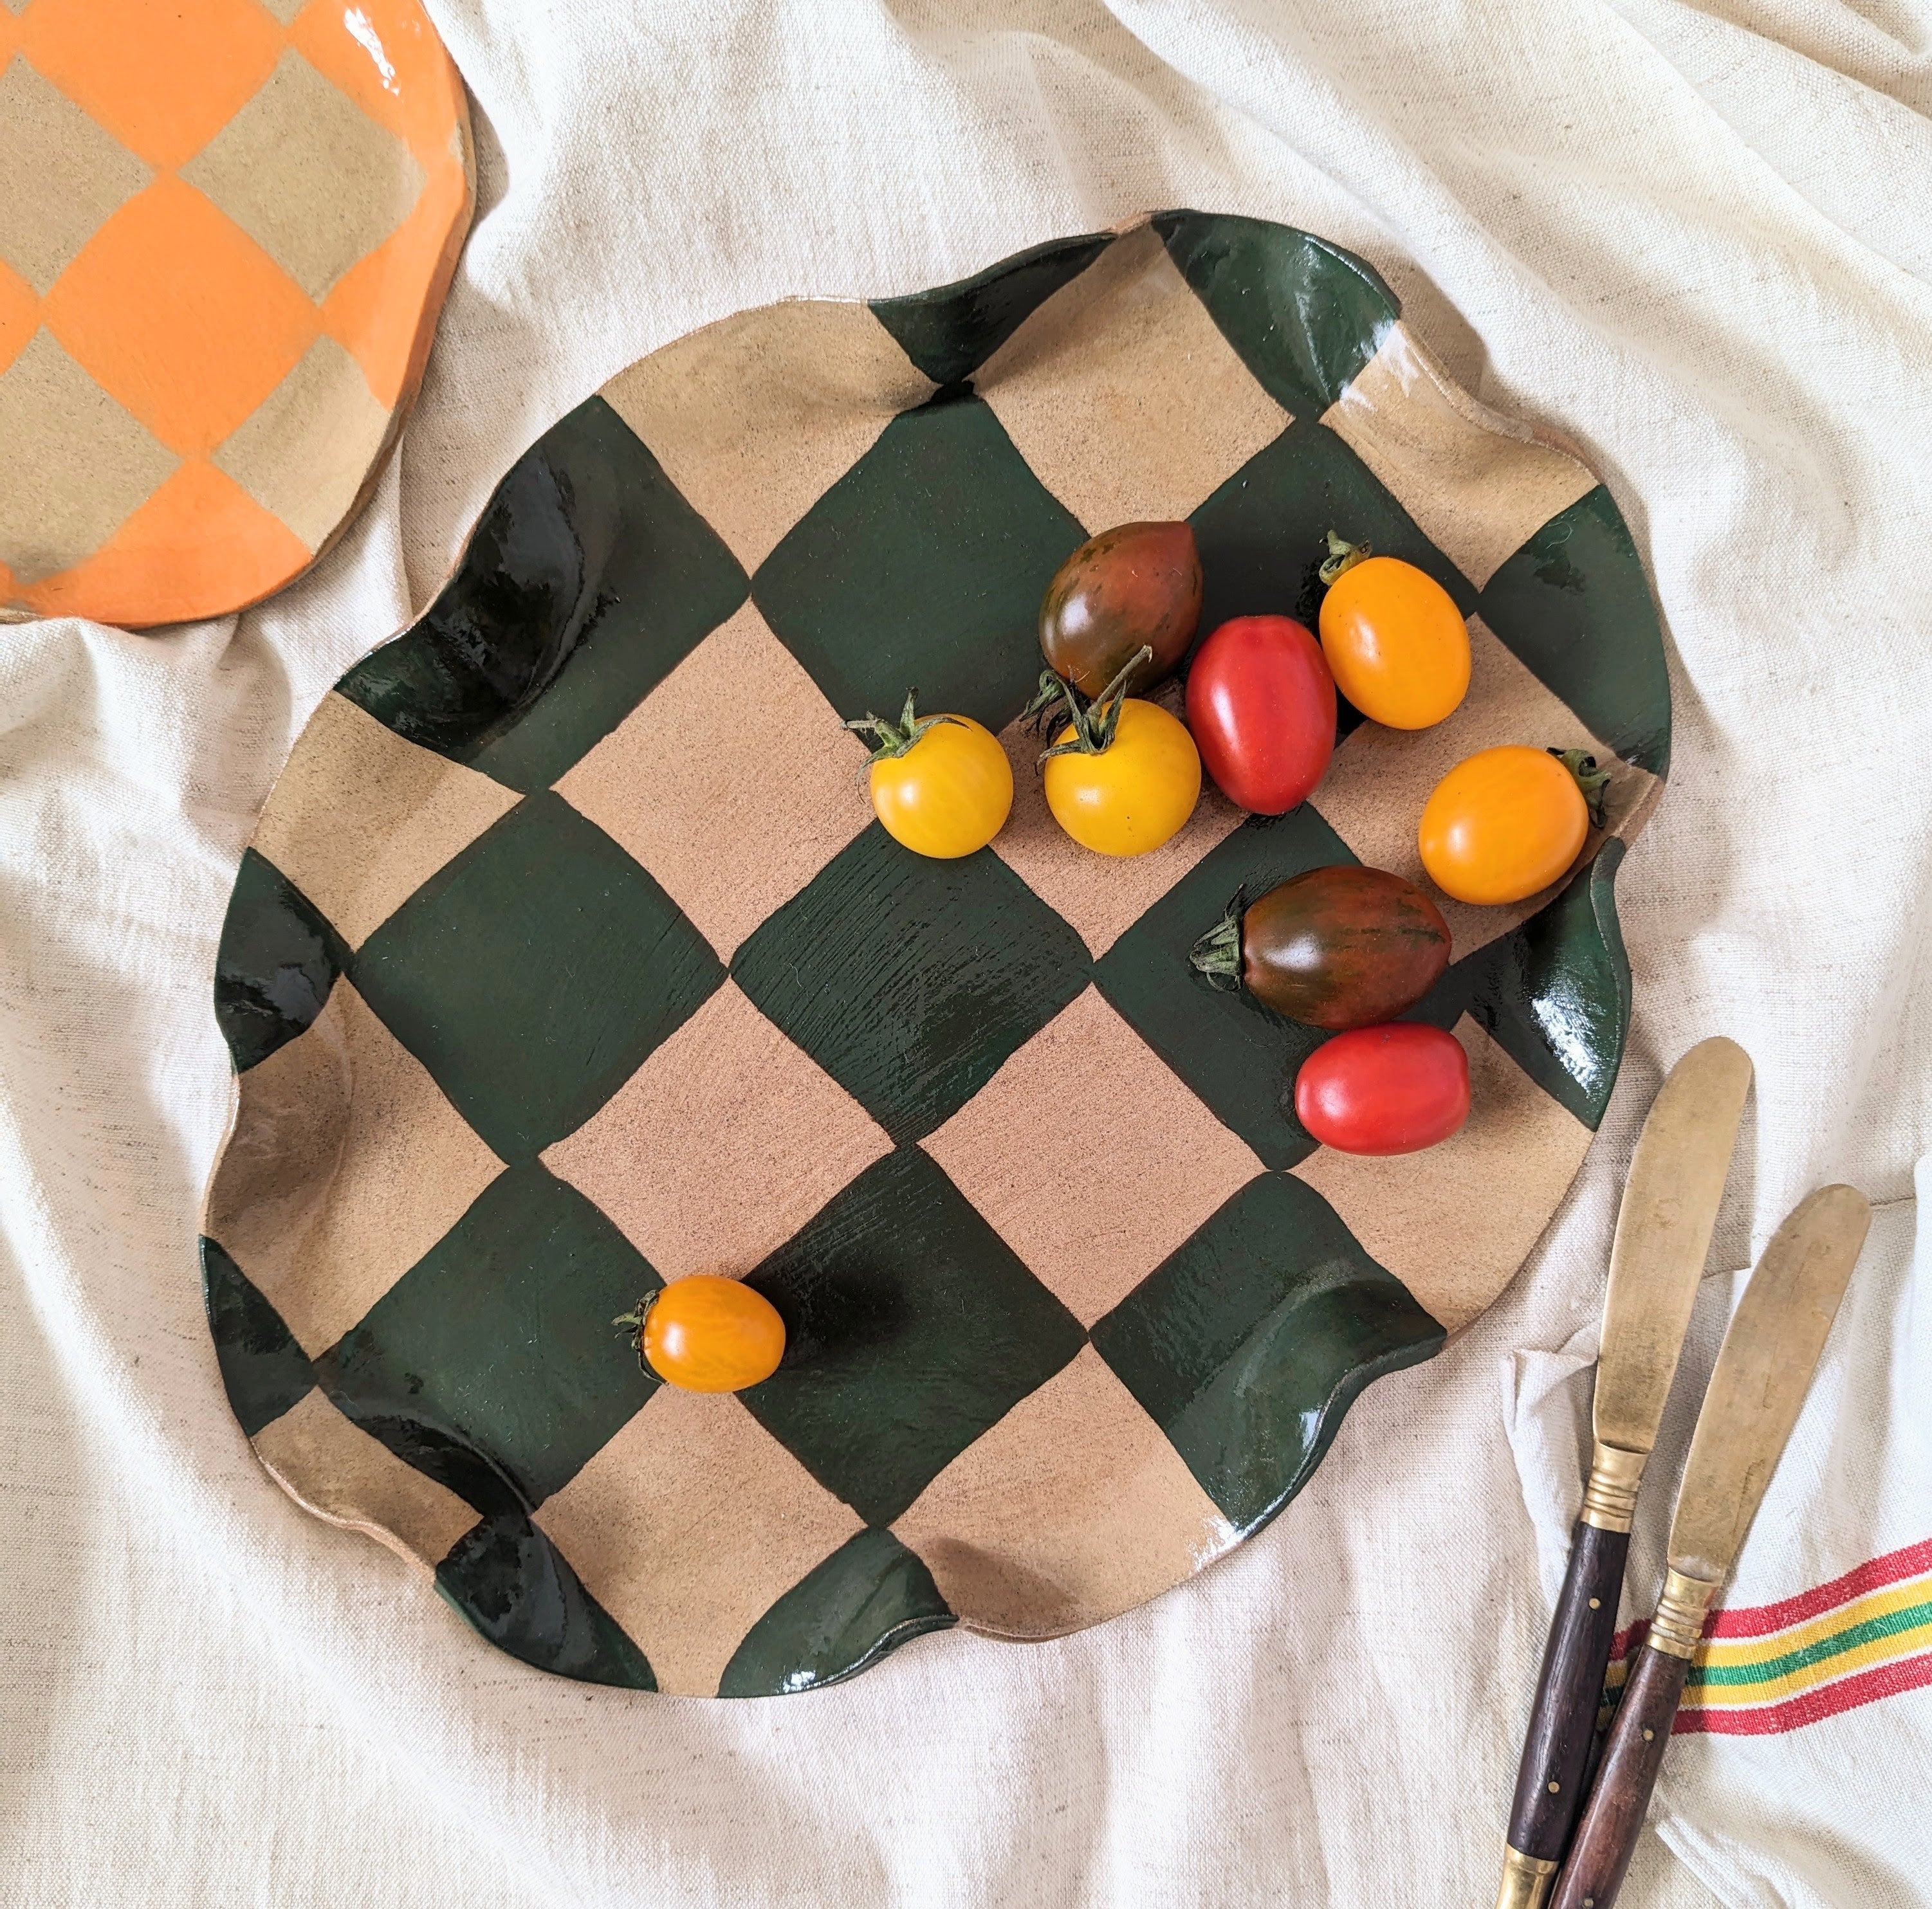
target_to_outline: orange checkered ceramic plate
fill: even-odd
[[[0,0],[0,618],[73,614],[136,628],[220,615],[262,598],[304,571],[340,530],[372,484],[414,394],[474,201],[467,107],[460,80],[416,0]]]

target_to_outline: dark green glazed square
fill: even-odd
[[[255,1065],[308,1029],[320,1015],[337,978],[350,958],[345,943],[314,905],[269,862],[251,848],[244,850],[224,922],[219,946],[214,993],[216,1016],[238,1074]]]
[[[950,1626],[957,1622],[922,1560],[886,1530],[869,1527],[850,1539],[779,1598],[746,1635],[723,1673],[718,1694],[726,1698],[788,1694],[837,1681],[859,1672],[914,1636]]]
[[[1203,502],[1190,517],[1200,549],[1204,574],[1203,635],[1236,615],[1292,613],[1314,628],[1321,595],[1316,572],[1326,554],[1328,531],[1416,565],[1441,583],[1466,616],[1476,603],[1475,592],[1348,444],[1314,418],[1301,418],[1250,459]]]
[[[982,1086],[1007,1057],[1077,995],[1089,978],[1088,955],[1076,933],[989,850],[958,860],[932,860],[908,852],[874,823],[796,896],[764,922],[736,954],[731,972],[754,1004],[856,1098],[899,1144],[932,1131]]]
[[[1450,1026],[1460,1011],[1469,1011],[1535,1083],[1593,1131],[1599,1127],[1616,1079],[1628,1028],[1631,1005],[1630,976],[1614,903],[1613,884],[1626,845],[1611,836],[1552,900],[1522,925],[1455,964],[1412,1016]]]
[[[1660,623],[1634,542],[1608,490],[1600,485],[1545,524],[1489,579],[1476,607],[1498,637],[1619,756],[1657,775],[1668,772],[1670,743],[1670,700]]]
[[[1271,1168],[1281,1169],[1312,1153],[1316,1146],[1292,1113],[1292,1083],[1301,1063],[1328,1035],[1272,1013],[1246,993],[1218,991],[1192,967],[1189,957],[1195,942],[1220,919],[1237,890],[1244,886],[1251,898],[1309,868],[1354,863],[1357,859],[1310,804],[1280,818],[1251,818],[1232,832],[1119,938],[1094,969],[1099,988],[1169,1066]]]
[[[748,1278],[779,1311],[788,1330],[785,1360],[772,1377],[739,1395],[748,1409],[826,1486],[874,1526],[889,1525],[953,1458],[1074,1357],[1084,1339],[1078,1323],[1029,1270],[923,1151],[909,1147],[886,1156],[847,1188]]]
[[[595,397],[565,417],[519,459],[491,497],[455,574],[417,625],[359,663],[337,686],[342,694],[404,736],[524,792],[549,786],[619,723],[700,640],[740,607],[749,587],[743,569],[614,410]]]
[[[1443,1328],[1358,1245],[1337,1215],[1310,1186],[1288,1174],[1260,1176],[1239,1191],[1091,1331],[1093,1344],[1163,1431],[1204,1488],[1243,1534],[1270,1518],[1313,1472],[1352,1401],[1372,1378],[1432,1356],[1444,1338]]]
[[[548,792],[525,799],[428,882],[363,944],[351,970],[356,987],[494,1152],[507,1161],[528,1159],[581,1124],[723,982],[724,971],[709,945],[653,879],[610,839],[560,797]]]
[[[1399,301],[1366,262],[1316,235],[1246,217],[1175,209],[1156,214],[1153,221],[1176,265],[1234,350],[1270,394],[1294,416],[1319,417],[1373,356],[1400,315]]]
[[[766,560],[753,580],[753,596],[770,627],[798,659],[842,718],[895,714],[914,688],[926,712],[967,713],[997,732],[1023,709],[1040,673],[1036,621],[1041,596],[1057,567],[1086,536],[1080,525],[1038,481],[986,404],[970,393],[950,391],[894,419],[862,458],[824,495]]]
[[[204,1304],[225,1389],[242,1429],[250,1439],[306,1396],[315,1383],[313,1367],[274,1308],[218,1242],[204,1236],[200,1239]]]
[[[1114,241],[1114,235],[1102,232],[1048,242],[1010,257],[973,277],[945,286],[872,303],[871,310],[922,373],[942,388],[966,379],[1003,344],[1041,303],[1086,270]]]
[[[559,1675],[638,1690],[655,1691],[656,1678],[642,1652],[590,1593],[560,1550],[520,1510],[504,1510],[484,1519],[460,1539],[436,1568],[435,1586],[443,1599],[487,1641],[525,1662]]]
[[[412,1463],[487,1513],[532,1509],[564,1485],[643,1406],[657,1388],[612,1322],[662,1284],[654,1270],[595,1205],[537,1164],[508,1169],[488,1186],[460,1220],[315,1366],[324,1390],[346,1415]]]

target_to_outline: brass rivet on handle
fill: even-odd
[[[1654,1740],[1654,1730],[1646,1727],[1642,1731],[1643,1740],[1647,1742]]]
[[[1560,1785],[1558,1781],[1552,1780],[1548,1783],[1547,1788],[1550,1793],[1552,1794],[1558,1794],[1560,1790]]]
[[[1600,1599],[1592,1597],[1588,1601],[1588,1608],[1593,1611],[1600,1608]]]

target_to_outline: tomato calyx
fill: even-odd
[[[857,734],[872,733],[875,744],[868,763],[898,758],[907,754],[928,730],[940,724],[957,724],[958,719],[948,714],[916,718],[915,710],[916,689],[909,691],[897,724],[869,712],[865,718],[846,721],[841,726]]]
[[[1583,796],[1592,826],[1600,829],[1606,826],[1607,793],[1611,779],[1610,772],[1600,766],[1594,754],[1578,748],[1561,749],[1551,745],[1546,753],[1556,758],[1570,773]]]
[[[648,1374],[652,1371],[645,1356],[644,1341],[646,1323],[650,1312],[664,1289],[661,1287],[640,1298],[630,1313],[619,1316],[610,1322],[614,1326],[625,1328],[638,1361],[640,1370]]]
[[[1220,919],[1195,943],[1190,956],[1190,963],[1212,986],[1225,993],[1240,991],[1243,956],[1242,925],[1246,904],[1246,885],[1238,887]]]
[[[1036,703],[1043,712],[1050,709],[1055,697],[1064,703],[1074,732],[1072,738],[1046,749],[1037,760],[1042,764],[1053,758],[1073,754],[1096,755],[1105,752],[1114,742],[1130,682],[1138,670],[1154,657],[1152,646],[1144,644],[1130,658],[1097,699],[1084,705],[1076,688],[1048,672],[1043,673]],[[1049,682],[1057,688],[1050,694]]]
[[[1324,588],[1330,586],[1346,572],[1374,554],[1369,544],[1351,544],[1332,529],[1327,532],[1326,541],[1330,555],[1320,565],[1316,575]]]

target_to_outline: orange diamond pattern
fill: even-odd
[[[0,256],[0,401],[32,402],[20,355],[41,327],[106,395],[184,461],[123,517],[128,480],[114,481],[109,445],[67,461],[61,472],[0,465],[0,523],[98,519],[104,526],[91,553],[49,577],[0,543],[0,619],[70,613],[136,628],[223,614],[281,588],[316,557],[316,508],[291,511],[302,532],[274,510],[302,487],[224,459],[254,491],[208,461],[273,397],[291,471],[340,463],[328,454],[351,427],[368,439],[371,404],[393,413],[412,400],[473,204],[466,103],[461,84],[418,0],[362,0],[350,7],[286,0],[0,0],[0,71],[32,72],[17,93],[28,101],[63,96],[146,167],[78,208],[70,202],[20,230],[54,234],[19,262]],[[362,175],[386,150],[416,195],[404,217],[316,299],[213,199],[179,176],[257,96],[292,54],[348,104]],[[324,331],[350,352],[368,386],[347,424],[320,409],[286,430],[304,354]],[[91,482],[115,502],[79,512],[50,485]],[[316,229],[340,230],[337,208],[317,204]],[[325,183],[334,176],[326,163],[306,169]],[[30,132],[46,138],[46,108]],[[32,193],[31,179],[0,187]]]
[[[254,502],[236,482],[203,460],[184,463],[141,504],[85,565],[46,580],[34,593],[46,615],[85,615],[106,622],[183,622],[207,613],[196,607],[218,589],[239,589],[259,598],[310,560],[307,547],[280,520]]]
[[[200,193],[176,177],[166,177],[127,202],[100,229],[44,301],[43,319],[76,361],[170,448],[184,454],[210,451],[241,424],[295,364],[320,326],[316,309],[265,252]]]
[[[267,77],[280,52],[282,38],[272,16],[254,0],[36,0],[21,20],[20,48],[38,71],[137,155],[157,167],[182,165],[219,130]]]

